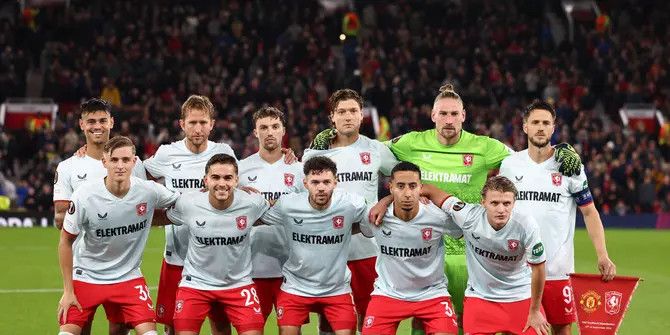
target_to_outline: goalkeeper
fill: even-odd
[[[465,119],[465,112],[463,102],[451,85],[443,85],[435,99],[431,115],[436,128],[424,131],[415,131],[398,137],[387,143],[398,160],[412,162],[420,167],[422,182],[434,185],[468,203],[480,203],[480,192],[490,172],[499,168],[502,161],[512,150],[498,140],[485,136],[476,135],[463,130],[462,125]],[[460,321],[462,313],[464,292],[467,284],[467,270],[465,260],[464,241],[445,237],[445,272],[448,279],[448,289]],[[570,145],[563,143],[556,146],[555,156],[560,165],[559,171],[567,177],[581,172],[581,161],[578,155]],[[337,135],[334,129],[327,129],[318,134],[311,145],[314,149],[328,148],[332,140]],[[417,319],[412,324],[412,334],[423,334],[423,327]]]

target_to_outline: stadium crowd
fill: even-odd
[[[662,15],[670,10],[670,3],[643,1],[623,1],[607,10],[611,24],[599,31],[593,22],[577,23],[574,43],[557,43],[540,2],[401,1],[391,4],[368,1],[357,2],[362,27],[357,36],[340,41],[342,11],[328,15],[317,2],[289,1],[274,2],[220,1],[181,2],[73,1],[67,12],[59,7],[42,9],[33,19],[4,19],[0,24],[0,98],[24,95],[28,68],[41,68],[44,74],[43,97],[51,97],[62,106],[55,129],[40,129],[34,132],[0,132],[0,193],[13,198],[13,207],[52,212],[52,184],[54,167],[84,143],[78,128],[76,106],[81,100],[98,95],[115,105],[115,133],[133,138],[141,158],[151,157],[159,145],[180,138],[177,117],[180,105],[192,92],[209,96],[219,112],[212,140],[229,143],[240,159],[258,150],[251,134],[251,113],[266,103],[286,111],[288,125],[285,144],[299,154],[319,130],[329,126],[325,106],[329,94],[342,86],[356,89],[389,120],[392,135],[433,127],[429,113],[437,88],[445,82],[453,83],[465,101],[467,116],[465,129],[494,137],[519,150],[525,145],[521,115],[522,107],[536,97],[554,102],[559,117],[554,142],[572,142],[584,161],[597,206],[605,215],[670,211],[670,149],[659,145],[656,136],[622,126],[617,112],[625,102],[651,102],[668,117],[670,106],[670,30]]]

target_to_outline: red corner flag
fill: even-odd
[[[587,274],[573,274],[570,274],[570,281],[573,292],[573,303],[577,312],[578,327],[581,335],[614,335],[618,330],[633,294],[638,285],[640,278],[634,277],[617,276],[612,280],[608,282],[604,282],[601,275]]]

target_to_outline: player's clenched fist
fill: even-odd
[[[566,143],[560,143],[554,147],[555,149],[555,160],[560,164],[559,168],[559,172],[565,176],[569,177],[575,175],[579,175],[581,172],[581,168],[582,164],[581,159],[579,155],[576,151],[570,144]]]

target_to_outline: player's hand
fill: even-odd
[[[550,329],[550,324],[546,320],[544,316],[539,310],[535,311],[530,310],[528,317],[527,322],[522,332],[526,332],[529,328],[533,328],[537,334],[547,335],[551,334]]]
[[[258,194],[262,193],[257,189],[249,186],[239,186],[238,188],[241,190],[245,191],[246,193],[250,194],[254,193]]]
[[[369,222],[372,223],[377,226],[381,225],[383,217],[388,208],[388,206],[384,203],[380,201],[371,208],[368,217]]]
[[[556,161],[560,164],[559,168],[559,172],[564,175],[568,177],[575,175],[580,175],[582,163],[579,154],[575,150],[570,144],[564,142],[559,144],[554,147],[555,151],[554,157]]]
[[[79,157],[81,157],[80,158],[85,156],[87,151],[87,145],[85,144],[77,150],[74,154],[74,156]]]
[[[599,257],[598,262],[598,268],[600,272],[602,275],[602,279],[605,281],[609,281],[613,279],[616,274],[616,267],[614,263],[610,260],[608,256],[602,256],[604,257]]]
[[[282,148],[281,151],[284,155],[284,163],[289,164],[289,165],[294,163],[298,162],[298,159],[294,152],[291,148]]]
[[[424,196],[420,196],[419,201],[421,203],[425,205],[427,205],[431,203],[431,200],[428,198]]]
[[[76,297],[76,295],[72,292],[64,292],[59,302],[58,309],[57,308],[59,322],[62,318],[64,324],[67,323],[67,312],[71,306],[75,306],[81,313],[82,308]]]
[[[320,150],[325,150],[329,149],[333,139],[337,136],[337,130],[333,128],[329,128],[324,130],[317,134],[310,145],[309,149]]]

